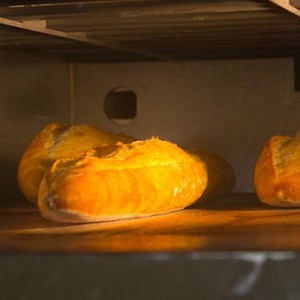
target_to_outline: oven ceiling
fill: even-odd
[[[268,1],[214,1],[210,0],[202,1],[124,0],[52,1],[17,1],[2,1],[0,5],[0,50],[25,50],[45,53],[61,57],[69,61],[92,62],[159,61],[237,58],[300,56],[300,18],[280,8]]]

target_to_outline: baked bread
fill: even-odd
[[[115,143],[119,141],[126,142],[134,140],[123,135],[115,135],[111,133],[100,130],[94,126],[86,125],[63,126],[53,123],[51,123],[45,127],[42,131],[35,136],[25,151],[19,163],[18,170],[18,183],[21,190],[27,199],[33,202],[37,202],[37,196],[39,187],[41,180],[45,173],[55,160],[61,158],[75,157],[93,147],[104,146]]]
[[[271,138],[264,147],[256,163],[254,170],[254,184],[258,198],[263,202],[269,205],[279,207],[300,207],[300,137],[298,136],[294,137],[278,135]]]
[[[137,141],[127,144],[120,143],[115,146],[93,149],[79,158],[73,159],[60,159],[55,162],[43,178],[40,187],[38,201],[39,209],[43,216],[56,221],[67,222],[94,222],[115,220],[147,216],[180,210],[190,205],[200,197],[206,188],[207,176],[206,168],[203,162],[197,160],[174,144],[166,141],[162,141],[156,138],[143,141]],[[116,147],[113,152],[111,147]],[[104,156],[106,151],[108,155]]]
[[[214,198],[227,193],[231,191],[235,184],[235,175],[234,171],[232,167],[223,157],[216,153],[213,153],[201,151],[197,151],[197,152],[190,153],[197,159],[204,162],[206,166],[208,179],[207,182],[207,186],[202,196],[200,201],[197,201],[194,205],[202,204],[207,200]]]

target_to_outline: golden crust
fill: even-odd
[[[300,207],[300,140],[299,136],[294,137],[284,136],[273,136],[264,147],[256,163],[254,170],[254,184],[258,198],[263,202],[269,205],[281,207]]]
[[[65,222],[94,222],[147,216],[179,210],[190,205],[202,195],[207,183],[207,173],[204,163],[196,160],[187,153],[172,143],[153,138],[145,141],[138,141],[128,144],[118,144],[116,150],[104,157],[97,153],[97,149],[89,151],[79,159],[57,160],[50,169],[42,181],[39,193],[38,205],[42,215],[53,220]]]
[[[111,133],[100,130],[94,126],[86,125],[63,126],[53,123],[47,125],[44,129],[35,136],[25,151],[19,163],[18,170],[18,183],[21,190],[27,199],[33,202],[37,202],[37,197],[39,186],[43,176],[56,159],[63,158],[70,158],[75,157],[93,147],[103,146],[116,143],[119,141],[127,142],[132,141],[132,139],[122,135],[115,135]]]

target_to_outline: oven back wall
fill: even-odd
[[[1,137],[0,158],[0,165],[1,169],[0,178],[1,202],[24,201],[17,187],[16,175],[18,162],[23,152],[34,135],[46,124],[54,121],[58,122],[69,123],[68,86],[68,68],[66,63],[45,57],[4,52],[0,52],[0,88],[1,92],[0,111],[0,133]]]
[[[233,166],[237,175],[237,183],[234,192],[253,192],[252,173],[255,161],[263,145],[270,136],[277,134],[294,134],[299,128],[300,102],[300,93],[294,92],[293,60],[288,58],[278,59],[236,60],[169,63],[76,64],[74,68],[74,122],[94,124],[104,129],[120,132],[124,132],[138,138],[144,138],[155,136],[173,141],[188,149],[201,149],[221,153]],[[114,88],[126,88],[133,91],[137,96],[137,115],[132,121],[125,124],[116,123],[107,117],[103,108],[105,96]]]

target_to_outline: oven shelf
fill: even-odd
[[[174,213],[148,218],[116,222],[92,224],[68,225],[51,222],[42,218],[34,206],[25,204],[13,207],[3,207],[0,211],[0,284],[2,299],[23,299],[27,300],[40,299],[46,300],[59,299],[145,299],[170,299],[174,300],[185,299],[187,294],[189,299],[296,299],[300,292],[300,257],[299,253],[300,209],[278,209],[262,205],[253,194],[225,196],[204,205]]]
[[[280,209],[267,206],[259,202],[254,194],[231,194],[199,206],[168,214],[146,218],[112,222],[88,224],[61,224],[43,219],[33,205],[23,205],[19,207],[3,207],[0,213],[1,217],[0,234],[0,252],[33,253],[122,253],[177,252],[230,251],[300,251],[300,245],[299,235],[300,229],[300,209]]]
[[[39,52],[62,58],[67,61],[84,62],[183,61],[188,60],[211,59],[300,56],[300,37],[299,12],[295,9],[287,9],[286,5],[277,6],[273,3],[288,2],[279,0],[263,1],[252,0],[176,1],[145,0],[141,1],[132,0],[112,1],[97,0],[89,1],[35,1],[7,1],[0,5],[0,50],[15,50]]]

